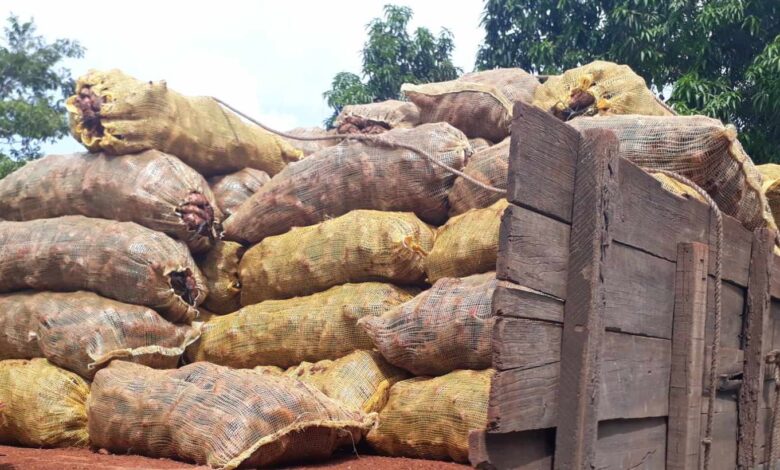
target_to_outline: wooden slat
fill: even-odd
[[[716,398],[713,419],[713,432],[712,456],[709,470],[732,470],[737,468],[737,448],[738,444],[737,417],[737,401],[732,393],[719,393]],[[701,429],[705,429],[708,405],[707,399],[702,399]]]
[[[509,432],[556,427],[558,401],[557,397],[560,372],[560,362],[555,362],[550,364],[528,369],[515,369],[504,371],[497,371],[492,381],[488,410],[488,430],[492,432],[505,433]]]
[[[667,426],[666,421],[663,417],[631,420],[612,420],[599,423],[597,447],[594,468],[601,470],[623,470],[627,469],[660,470],[665,470],[664,454],[667,444]]]
[[[558,362],[560,358],[560,349],[562,328],[560,324],[534,320],[504,317],[498,317],[494,325],[492,342],[494,351],[493,358],[493,367],[499,370],[518,369],[528,369]]]
[[[543,110],[518,101],[514,108],[509,164],[509,177],[507,183],[507,197],[510,202],[531,208],[536,211],[567,222],[571,220],[572,202],[576,157],[580,138],[578,132]]]
[[[742,347],[743,324],[746,307],[746,299],[745,297],[746,289],[727,282],[722,283],[721,298],[722,309],[721,330],[721,346],[730,348],[741,349]],[[715,282],[714,277],[710,276],[708,282],[708,292],[707,309],[708,309],[705,340],[706,345],[711,345],[714,332],[714,324],[715,308],[714,304]],[[711,250],[709,255],[712,256]]]
[[[566,277],[568,257],[570,227],[566,224],[552,219],[527,209],[510,204],[504,212],[501,222],[498,253],[497,272],[498,279],[508,280],[520,285],[528,287],[559,298],[564,298],[566,293]]]
[[[767,229],[760,229],[755,232],[752,246],[750,272],[747,295],[747,309],[745,323],[745,363],[743,383],[739,393],[739,412],[738,416],[739,430],[738,465],[742,468],[753,468],[758,461],[759,444],[756,439],[758,424],[758,412],[764,387],[764,357],[763,332],[768,328],[770,276],[773,260],[773,253],[775,232]]]
[[[469,435],[469,459],[472,466],[479,468],[509,470],[550,470],[552,466],[552,460],[555,438],[555,429],[543,429],[522,432],[502,434],[493,434],[482,431],[472,431]]]
[[[610,223],[614,218],[612,199],[617,190],[618,140],[611,131],[591,130],[582,133],[576,170],[569,261],[561,352],[561,373],[559,387],[559,415],[568,417],[558,423],[554,464],[556,469],[590,468],[594,461],[598,419],[601,349],[605,330],[604,321],[605,299],[604,273],[608,247],[610,243]]]
[[[669,399],[668,442],[666,457],[666,468],[670,470],[681,470],[698,468],[699,464],[702,381],[704,366],[704,340],[706,313],[709,246],[697,243],[687,243],[678,245],[675,286],[675,299],[672,341],[672,358]]]
[[[772,272],[770,290],[771,296],[775,298],[780,299],[780,256],[774,254],[772,261]]]
[[[563,301],[559,299],[511,282],[499,280],[492,300],[492,307],[494,315],[501,316],[546,320],[562,323],[563,319]]]

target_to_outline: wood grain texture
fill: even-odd
[[[777,299],[780,299],[780,256],[774,255],[772,258],[772,280],[770,287],[770,292],[771,296]]]
[[[728,282],[722,282],[721,299],[722,308],[721,317],[721,346],[738,349],[742,349],[743,324],[746,307],[746,289]],[[715,280],[711,275],[708,280],[707,321],[706,326],[705,345],[711,345],[714,332],[715,309],[714,302]]]
[[[575,168],[580,137],[578,132],[556,118],[540,109],[528,104],[517,102],[514,108],[514,118],[512,126],[509,165],[509,175],[507,183],[507,197],[510,202],[530,208],[537,212],[551,216],[559,220],[570,222],[571,218]]]
[[[560,354],[562,325],[543,321],[504,317],[497,317],[494,325],[492,342],[493,346],[493,367],[498,370],[519,369],[528,369],[554,363],[560,361]]]
[[[511,282],[499,280],[492,301],[492,307],[494,315],[499,316],[545,320],[562,323],[563,319],[563,304],[562,300]]]
[[[700,431],[705,327],[707,308],[708,260],[709,246],[698,243],[683,243],[678,246],[676,269],[674,304],[674,315],[672,333],[672,358],[669,399],[668,436],[668,445],[666,449],[666,468],[670,470],[681,470],[698,468],[699,464],[701,442]]]
[[[472,466],[482,469],[519,470],[550,470],[552,466],[552,458],[554,449],[555,429],[542,429],[521,432],[502,434],[494,434],[483,431],[472,431],[469,435],[469,459]]]
[[[569,249],[569,267],[567,279],[561,352],[561,368],[559,388],[559,415],[567,418],[558,422],[554,463],[555,469],[590,468],[594,461],[597,436],[599,407],[599,388],[601,383],[602,349],[605,329],[604,320],[606,303],[605,274],[611,238],[610,224],[614,216],[613,198],[618,186],[617,180],[619,143],[612,131],[598,130],[582,132],[575,176],[571,231]]]
[[[664,470],[665,466],[665,459],[664,455],[667,444],[667,424],[663,417],[631,420],[614,420],[599,422],[598,437],[595,461],[595,468],[602,470],[623,470],[627,469]]]
[[[711,470],[732,470],[737,468],[737,437],[738,433],[737,424],[737,401],[735,393],[718,393],[715,403],[713,419],[713,437]],[[708,405],[707,399],[702,399],[701,429],[705,428]]]

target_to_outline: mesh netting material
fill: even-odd
[[[280,367],[290,367],[305,361],[315,362],[326,359],[336,359],[357,350],[373,348],[373,342],[356,323],[361,318],[367,316],[379,316],[395,306],[412,299],[413,295],[405,290],[389,284],[375,283],[341,285],[310,296],[268,301],[246,307],[232,314],[214,317],[203,325],[201,338],[186,352],[190,361],[207,361],[237,368],[249,368],[261,365],[272,365]]]
[[[0,413],[0,442],[4,444],[15,444],[34,447],[83,447],[88,445],[87,418],[86,404],[90,390],[88,383],[76,374],[54,366],[44,359],[10,360],[0,361],[0,401],[4,406]]]
[[[508,205],[507,199],[501,199],[489,207],[482,209],[473,209],[463,214],[453,217],[443,226],[438,229],[433,248],[425,260],[427,279],[431,284],[444,277],[462,277],[491,271],[495,271],[496,267],[501,216]]]
[[[208,97],[187,97],[169,89],[164,81],[140,81],[117,70],[93,71],[77,79],[76,94],[66,101],[72,135],[92,152],[102,151],[117,155],[134,153],[150,149],[156,149],[176,156],[204,175],[224,174],[250,167],[265,171],[272,175],[282,170],[287,163],[301,158],[302,154],[283,139],[245,122],[238,117],[223,110],[217,102]],[[100,103],[96,125],[94,116],[85,116],[82,94],[85,89],[92,93]]]
[[[723,212],[736,218],[747,228],[751,230],[761,227],[776,227],[761,189],[762,177],[736,137],[736,130],[730,126],[725,126],[718,120],[700,116],[676,116],[662,117],[631,115],[627,116],[604,116],[575,119],[569,123],[576,129],[582,131],[588,129],[608,129],[614,132],[619,141],[621,156],[648,170],[665,170],[677,173],[693,181],[708,193]]]
[[[74,372],[90,380],[98,369],[114,359],[125,359],[157,368],[175,368],[186,347],[199,337],[199,332],[191,327],[169,323],[152,310],[103,298],[91,292],[59,293],[46,292],[25,292],[12,294],[0,295],[0,313],[5,319],[4,343],[12,345],[10,350],[0,349],[0,359],[45,357],[53,364]],[[11,321],[18,323],[12,326]]]
[[[227,215],[231,214],[244,202],[262,187],[262,185],[268,182],[270,178],[266,172],[250,168],[246,168],[237,172],[226,175],[213,177],[208,180],[217,203],[221,210]]]
[[[780,165],[774,164],[764,164],[756,167],[763,177],[762,189],[769,205],[775,221],[779,220],[780,216]]]
[[[202,176],[175,157],[153,150],[134,155],[112,157],[102,154],[52,155],[32,161],[0,181],[0,212],[6,220],[19,221],[57,217],[67,215],[79,215],[123,221],[132,221],[156,231],[163,232],[187,242],[191,249],[198,251],[206,250],[217,235],[222,217],[211,191]],[[205,225],[185,223],[182,210],[194,193],[206,207],[200,210],[213,211],[213,215],[195,214]]]
[[[463,172],[479,181],[501,189],[507,189],[508,165],[510,146],[510,139],[508,138],[498,144],[485,148],[471,156],[463,170]],[[459,176],[455,182],[449,194],[450,214],[455,215],[461,214],[471,209],[488,207],[501,199],[503,195],[479,187]]]
[[[362,210],[357,210],[314,226],[296,228],[285,234],[267,238],[247,251],[240,263],[241,305],[248,305],[271,299],[280,299],[315,293],[336,285],[350,282],[385,281],[400,284],[419,284],[425,280],[425,256],[433,248],[434,231],[413,214]]]
[[[706,202],[702,196],[697,191],[685,184],[662,173],[650,173],[657,181],[659,181],[664,189],[675,194],[683,197],[692,198],[702,202]]]
[[[414,103],[397,100],[387,100],[381,102],[365,104],[350,105],[344,106],[341,112],[334,121],[334,125],[338,127],[344,122],[345,118],[352,116],[360,118],[369,122],[381,123],[389,129],[398,128],[409,128],[414,127],[420,123],[419,111],[417,107]]]
[[[217,314],[225,314],[233,312],[240,308],[241,285],[238,272],[240,260],[245,250],[243,246],[234,242],[220,241],[207,253],[195,259],[205,279],[208,290],[208,295],[202,304],[203,308]]]
[[[335,360],[323,360],[315,363],[304,362],[287,370],[286,375],[312,385],[329,397],[341,403],[351,409],[357,409],[366,412],[379,412],[387,401],[390,388],[397,382],[408,378],[408,374],[403,370],[395,367],[386,362],[378,352],[361,350]]]
[[[465,133],[470,138],[484,138],[494,142],[499,142],[509,135],[514,102],[519,101],[531,103],[535,90],[539,85],[538,79],[518,68],[507,68],[465,74],[456,80],[418,85],[404,84],[400,90],[420,109],[420,122],[448,122]]]
[[[189,322],[197,316],[195,305],[200,304],[207,293],[205,281],[185,245],[163,234],[130,222],[120,222],[76,216],[65,216],[52,219],[42,219],[23,222],[0,222],[0,292],[10,292],[27,289],[58,291],[88,290],[125,303],[148,306],[162,312],[165,318],[174,322]],[[183,293],[187,300],[175,291],[173,284],[180,274],[188,285]]]
[[[547,111],[551,111],[559,117],[567,120],[578,115],[613,114],[632,114],[662,116],[672,116],[672,112],[656,98],[654,94],[647,88],[645,80],[627,66],[604,61],[595,61],[586,65],[568,70],[561,75],[549,77],[547,81],[537,88],[534,95],[533,104]]]
[[[494,144],[486,139],[480,138],[473,138],[468,140],[471,146],[472,150],[475,154],[480,151],[489,147]],[[474,158],[473,156],[469,158]]]
[[[380,453],[395,456],[404,456],[431,459],[450,459],[460,462],[468,462],[468,433],[473,430],[484,430],[487,424],[488,401],[491,381],[495,371],[488,369],[483,371],[459,370],[436,378],[418,377],[396,383],[391,389],[388,402],[379,414],[378,425],[367,434],[367,442]]]
[[[443,278],[411,300],[392,309],[378,317],[366,317],[358,321],[358,326],[362,327],[388,362],[418,375],[441,375],[457,369],[482,369],[490,367],[492,358],[491,337],[494,320],[492,310],[492,298],[496,285],[495,273],[485,273],[462,278]]]
[[[292,461],[327,458],[337,447],[358,442],[363,434],[373,423],[375,416],[347,409],[310,386],[290,378],[259,374],[246,370],[235,370],[208,363],[191,364],[180,369],[161,371],[122,361],[116,361],[96,374],[89,401],[89,432],[93,445],[118,453],[134,452],[153,457],[177,458],[222,469],[273,465]]]
[[[384,143],[348,140],[336,146],[327,148],[288,167],[264,186],[235,212],[225,223],[226,239],[247,243],[256,243],[268,236],[286,233],[291,227],[312,225],[357,209],[371,209],[389,211],[414,212],[425,222],[439,224],[446,221],[448,212],[447,194],[456,178],[453,174],[428,161],[416,152]],[[463,168],[465,156],[471,153],[468,141],[460,131],[444,123],[423,125],[410,129],[395,129],[379,135],[383,141],[414,145],[431,155],[433,159],[457,169]]]
[[[340,139],[311,141],[290,139],[286,139],[296,148],[302,151],[304,156],[308,156],[324,148],[336,145],[340,142]],[[286,134],[301,137],[326,137],[335,133],[335,130],[327,130],[317,127],[303,128],[299,127],[286,132]]]

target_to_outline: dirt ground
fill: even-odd
[[[132,455],[115,455],[99,453],[86,449],[34,449],[5,446],[0,446],[0,470],[92,470],[96,469],[117,470],[142,470],[207,469],[210,467],[192,465],[166,459],[156,459]],[[462,470],[467,467],[453,463],[366,455],[358,457],[350,454],[341,454],[324,463],[292,467],[299,470],[356,470],[368,468],[375,470]]]

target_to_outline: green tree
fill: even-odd
[[[756,162],[780,161],[780,80],[780,1],[772,0],[600,0],[583,2],[578,0],[487,0],[482,18],[486,38],[478,52],[477,69],[514,66],[542,74],[552,74],[598,59],[628,64],[658,92],[671,91],[668,102],[681,114],[704,114],[735,124],[748,151]]]
[[[47,43],[42,36],[38,35],[33,21],[22,22],[12,14],[8,19],[0,47],[0,179],[21,165],[27,160],[40,157],[42,143],[55,141],[66,135],[68,130],[64,101],[73,89],[73,81],[69,70],[58,65],[63,59],[82,57],[84,50],[76,41],[60,39]]]
[[[411,8],[392,5],[385,5],[383,18],[375,18],[367,26],[368,38],[362,51],[362,74],[365,82],[358,75],[347,72],[341,72],[334,77],[331,88],[323,94],[328,104],[334,111],[332,116],[325,121],[326,126],[331,127],[335,118],[345,105],[367,103],[389,99],[400,99],[400,88],[403,83],[422,83],[455,79],[461,71],[453,65],[451,57],[454,46],[453,37],[449,30],[443,28],[437,37],[426,28],[418,28],[411,35],[408,31],[408,25],[413,15]]]

